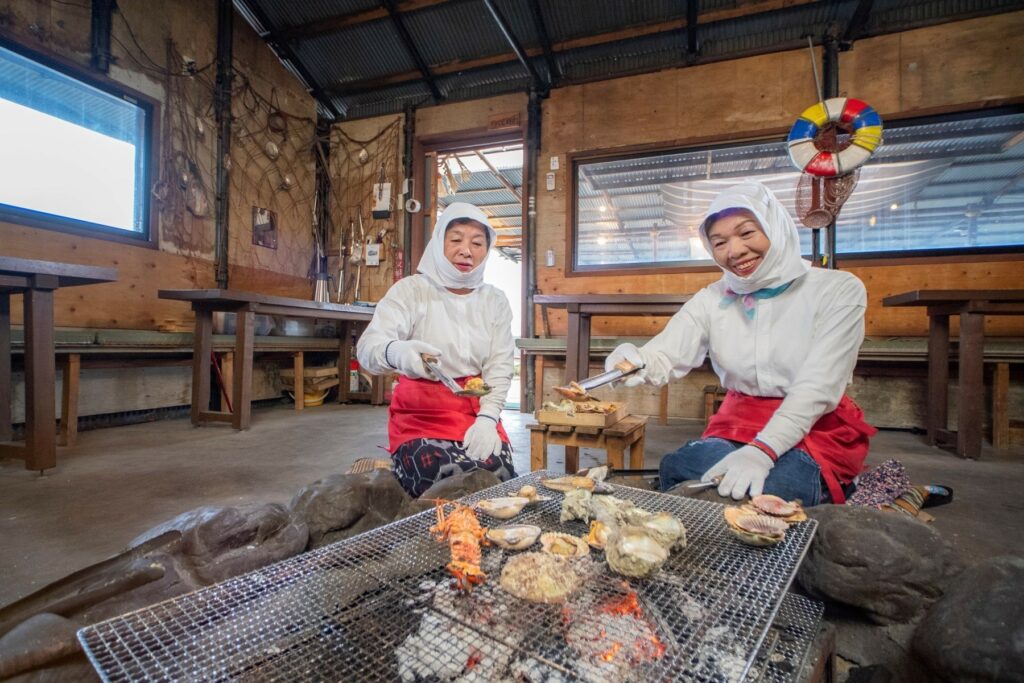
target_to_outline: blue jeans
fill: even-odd
[[[830,500],[827,491],[824,487],[819,466],[806,451],[794,448],[781,455],[775,465],[770,471],[764,485],[764,493],[776,495],[786,500],[800,499],[807,508]],[[663,491],[683,481],[697,480],[716,463],[743,444],[719,438],[692,440],[676,451],[663,457],[660,466],[660,486]]]

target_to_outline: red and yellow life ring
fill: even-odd
[[[801,171],[820,177],[833,177],[849,173],[865,163],[882,142],[882,121],[877,112],[863,101],[851,98],[831,98],[822,103],[816,104],[806,109],[792,127],[787,140],[789,155],[792,162]],[[822,127],[830,123],[841,124],[850,127],[852,134],[851,145],[838,152],[820,150],[814,141]]]

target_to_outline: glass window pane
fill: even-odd
[[[0,146],[4,151],[0,172],[0,204],[30,214],[42,215],[131,232],[145,233],[146,197],[145,179],[147,112],[143,107],[94,87],[61,72],[0,47]]]
[[[1024,242],[1024,112],[980,112],[952,119],[900,123],[886,128],[884,144],[860,171],[858,184],[838,215],[837,250],[842,255],[968,251],[979,248],[1017,248]],[[771,188],[796,216],[797,188],[801,175],[790,163],[784,142],[742,144],[576,163],[575,270],[707,264],[710,260],[698,235],[699,224],[711,201],[722,189],[746,179],[758,180]],[[800,230],[805,253],[810,254],[810,230]]]

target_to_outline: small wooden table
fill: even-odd
[[[579,470],[578,447],[603,449],[607,450],[607,464],[616,469],[623,469],[625,449],[629,449],[630,468],[642,469],[644,464],[645,429],[648,418],[644,416],[628,416],[608,427],[561,425],[534,423],[527,426],[531,433],[531,471],[547,469],[547,445],[557,445],[566,446],[565,470],[569,475]]]
[[[11,407],[12,385],[11,368],[10,295],[23,294],[25,393],[25,444],[0,443],[0,455],[24,459],[26,469],[41,470],[56,467],[54,320],[54,291],[60,287],[79,286],[113,281],[117,279],[116,269],[55,262],[40,261],[0,256],[0,442],[10,442],[13,434]]]
[[[1024,315],[1024,289],[1011,290],[915,290],[883,298],[883,306],[925,306],[929,317],[927,419],[928,442],[933,445],[947,446],[955,444],[956,453],[963,458],[978,458],[981,450],[984,400],[983,389],[984,315]],[[957,431],[947,430],[947,417],[950,343],[949,320],[951,315],[960,315],[958,399]]]
[[[345,402],[354,396],[348,389],[348,369],[351,356],[351,336],[355,328],[362,330],[372,318],[374,312],[361,307],[266,295],[239,290],[199,289],[195,290],[159,290],[159,298],[191,302],[195,317],[191,418],[194,425],[210,422],[230,422],[235,429],[248,429],[251,421],[251,399],[253,356],[254,319],[256,314],[337,320],[341,322],[339,333],[341,339],[338,362],[340,383],[337,402]],[[236,318],[232,381],[232,412],[209,411],[212,331],[212,320],[214,311],[235,312]],[[303,400],[301,387],[303,370],[300,363],[296,363],[296,400],[299,405]]]

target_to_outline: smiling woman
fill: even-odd
[[[707,229],[707,239],[710,245],[713,257],[719,266],[741,277],[745,277],[753,273],[761,262],[771,246],[770,241],[755,217],[751,212],[743,209],[727,209],[716,215],[714,221]]]

